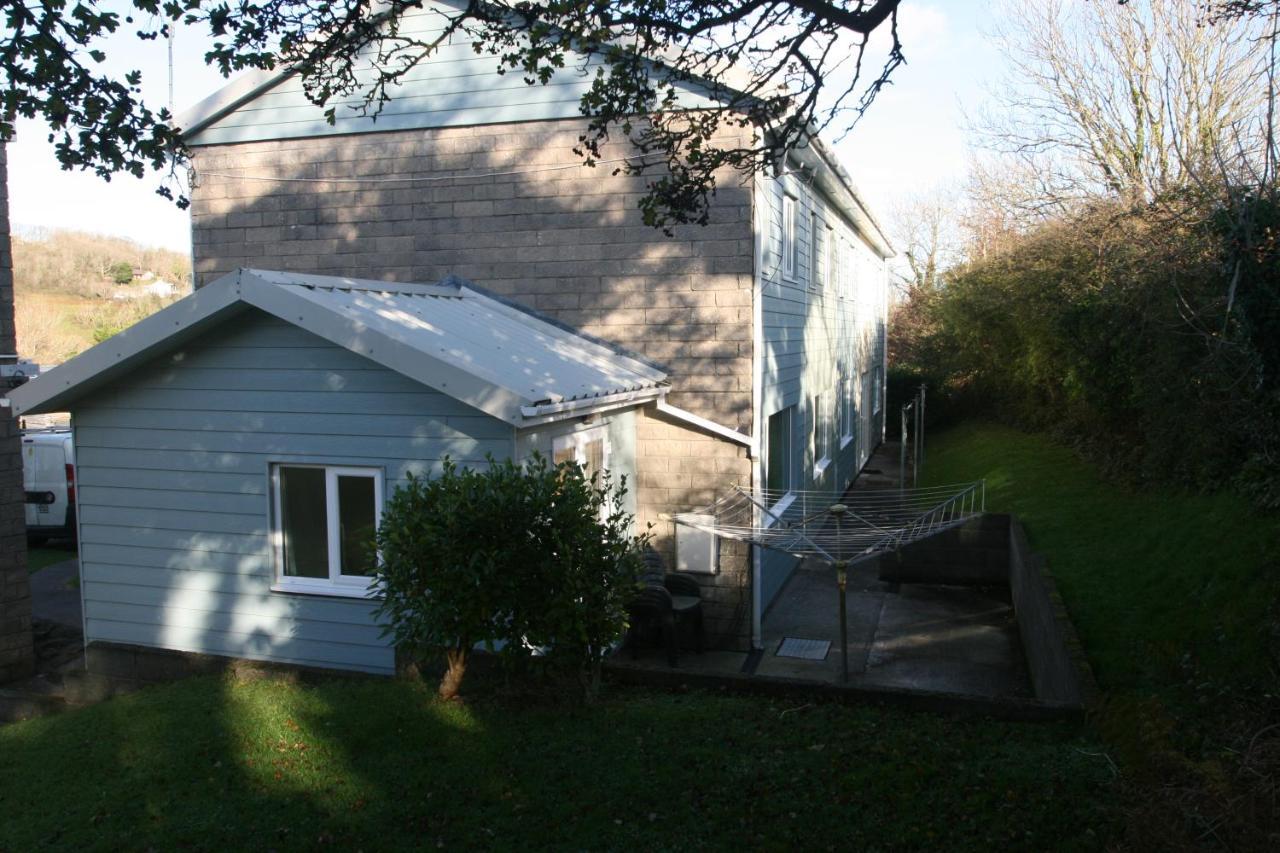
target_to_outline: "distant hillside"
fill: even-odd
[[[70,231],[31,232],[12,238],[16,326],[19,355],[45,365],[57,364],[153,313],[191,290],[190,258],[179,252],[143,246],[121,238]]]

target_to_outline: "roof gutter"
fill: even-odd
[[[560,402],[552,402],[528,406],[521,406],[520,411],[522,418],[521,427],[533,426],[564,419],[627,407],[642,403],[658,398],[666,392],[659,386],[593,397],[576,399]]]

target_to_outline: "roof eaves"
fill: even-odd
[[[67,404],[113,380],[119,378],[144,361],[202,332],[230,314],[243,309],[240,276],[238,272],[222,277],[73,358],[10,392],[9,396],[14,414],[33,414],[65,410]]]
[[[294,73],[292,69],[280,69],[271,71],[255,70],[249,71],[237,77],[176,117],[175,123],[185,142],[190,145],[200,144],[192,138],[211,125],[243,105],[255,99],[276,84]]]

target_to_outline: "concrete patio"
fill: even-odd
[[[843,680],[838,594],[835,571],[825,562],[812,556],[801,561],[761,620],[761,649],[751,652],[710,651],[702,654],[684,650],[674,671],[661,650],[645,647],[634,661],[629,650],[609,660],[610,668],[622,674],[647,672],[668,680],[688,675],[712,684],[721,678],[745,687],[744,682],[846,689],[859,693],[914,694],[933,697],[948,696],[1022,704],[1036,699],[1007,583],[955,585],[881,581],[880,559],[870,559],[849,568],[846,594],[849,680]],[[850,490],[896,488],[898,481],[898,444],[882,444]],[[777,654],[786,638],[831,643],[824,658],[816,661]]]

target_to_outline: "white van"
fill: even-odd
[[[39,544],[50,538],[76,538],[74,450],[71,429],[54,429],[27,431],[22,436],[23,479],[25,494],[25,515],[28,540],[33,544]]]

